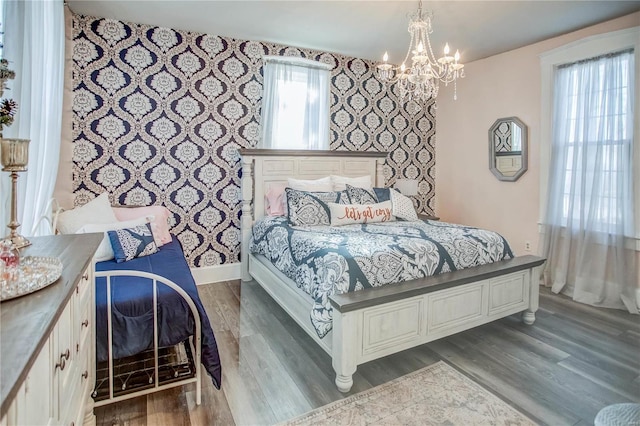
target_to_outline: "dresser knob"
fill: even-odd
[[[89,322],[88,319],[86,319],[80,324],[84,327],[88,327]]]
[[[87,281],[89,279],[89,275],[87,271],[82,277],[83,280]]]
[[[85,379],[89,378],[88,377],[88,372],[86,369],[82,375],[82,378]]]
[[[61,356],[61,361],[55,365],[55,370],[60,369],[60,371],[63,371],[66,365],[66,362],[64,358],[62,357]]]

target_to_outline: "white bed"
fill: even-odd
[[[333,174],[354,177],[371,174],[377,187],[384,187],[383,164],[387,153],[329,151],[258,150],[244,149],[240,151],[242,158],[242,239],[241,257],[243,282],[255,279],[271,296],[331,357],[336,376],[335,383],[340,391],[348,393],[353,383],[352,377],[358,365],[379,358],[519,312],[523,312],[523,322],[533,324],[538,307],[539,269],[546,259],[534,256],[525,256],[415,280],[330,297],[333,313],[333,330],[323,338],[319,338],[309,319],[309,312],[313,303],[312,299],[297,288],[296,284],[273,266],[265,257],[249,253],[250,236],[253,223],[265,215],[264,195],[272,185],[287,183],[287,178],[316,179]]]

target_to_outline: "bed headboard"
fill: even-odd
[[[286,184],[289,177],[299,179],[315,179],[333,175],[356,177],[366,175],[371,175],[376,187],[384,187],[383,165],[387,156],[387,152],[364,152],[312,150],[241,149],[242,179],[242,218],[241,227],[242,239],[241,246],[242,280],[251,280],[248,271],[248,250],[251,228],[254,221],[264,216],[265,208],[265,195],[271,186],[278,184]]]

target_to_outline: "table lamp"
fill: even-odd
[[[3,167],[2,170],[10,173],[12,183],[11,190],[11,219],[7,227],[11,230],[9,235],[5,239],[10,240],[16,248],[21,248],[30,245],[30,242],[24,237],[17,233],[17,228],[21,225],[17,220],[17,202],[16,198],[17,186],[18,172],[22,172],[27,170],[29,142],[31,142],[27,139],[0,138],[0,153],[1,163]]]

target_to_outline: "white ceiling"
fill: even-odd
[[[417,1],[267,1],[159,1],[67,0],[70,7],[76,13],[218,35],[235,38],[279,43],[292,46],[315,49],[378,61],[386,49],[390,53],[390,62],[399,63],[404,57],[408,47],[407,14],[417,9]],[[434,52],[441,54],[445,41],[454,49],[460,49],[464,63],[490,56],[621,16],[640,10],[640,1],[450,1],[424,1],[424,9],[432,11],[434,16],[432,40]]]

